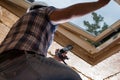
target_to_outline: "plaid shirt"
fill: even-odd
[[[40,54],[42,54],[46,56],[47,55],[47,51],[53,39],[54,33],[56,29],[56,26],[51,24],[50,20],[49,19],[49,14],[56,9],[53,7],[42,7],[44,8],[40,8],[32,11],[28,13],[27,13],[20,18],[13,26],[4,40],[0,46],[0,53],[3,53],[1,52],[13,49],[16,49],[30,51]]]

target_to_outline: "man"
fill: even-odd
[[[58,24],[63,23],[71,19],[72,18],[83,16],[104,6],[110,2],[110,0],[99,0],[95,2],[83,3],[79,3],[62,9],[58,9],[54,7],[50,6],[50,7],[43,5],[34,5],[28,9],[26,14],[25,14],[15,23],[6,37],[0,46],[0,80],[46,80],[82,80],[78,74],[70,68],[67,66],[51,58],[46,58],[47,52],[53,38],[54,33],[57,27],[55,26]]]

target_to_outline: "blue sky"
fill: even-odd
[[[120,20],[120,5],[118,5],[114,0],[110,0],[112,1],[106,6],[96,11],[94,12],[96,12],[104,17],[104,21],[109,25],[111,25],[118,20]],[[52,6],[52,5],[58,8],[63,8],[76,3],[89,2],[94,1],[98,1],[96,0],[35,0],[37,1],[41,1],[45,2],[49,5]],[[88,14],[88,15],[81,17],[80,17],[76,19],[71,20],[70,22],[71,22],[79,27],[82,27],[84,29],[85,28],[83,24],[83,22],[84,20],[91,21],[92,24],[92,19],[91,14]]]

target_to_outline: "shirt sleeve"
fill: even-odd
[[[56,26],[58,24],[56,24],[52,21],[50,20],[50,16],[49,16],[55,9],[56,11],[56,8],[52,6],[49,7],[48,6],[46,10],[48,19],[51,24]]]

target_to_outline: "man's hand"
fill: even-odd
[[[58,61],[62,61],[62,60],[57,54],[59,51],[59,49],[56,49],[54,59]],[[68,57],[66,56],[67,52],[65,52],[61,54],[63,57]]]

